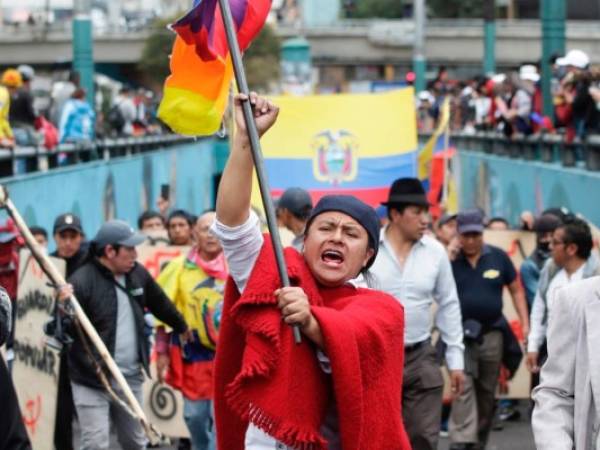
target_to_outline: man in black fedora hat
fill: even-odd
[[[383,203],[388,209],[389,224],[380,232],[380,250],[372,269],[377,279],[379,288],[395,296],[405,307],[405,362],[402,405],[405,426],[414,450],[425,450],[436,449],[440,430],[443,387],[443,379],[434,348],[431,344],[431,306],[434,301],[438,307],[435,322],[447,347],[445,355],[450,374],[453,396],[461,393],[464,382],[463,337],[461,313],[450,262],[443,246],[435,239],[425,234],[429,220],[428,215],[429,204],[422,183],[416,178],[400,178],[392,184],[387,202]]]

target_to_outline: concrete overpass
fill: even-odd
[[[413,28],[411,20],[380,21],[342,21],[334,26],[304,30],[304,35],[311,43],[315,64],[320,66],[376,64],[407,65],[411,61]],[[483,26],[480,20],[437,20],[429,22],[427,32],[426,56],[430,63],[459,67],[463,66],[480,67],[483,57]],[[68,30],[44,32],[22,29],[17,32],[1,29],[0,34],[0,52],[3,66],[25,63],[34,64],[51,64],[71,61],[71,35]],[[507,67],[538,59],[541,54],[541,25],[539,21],[498,21],[496,51],[498,67]],[[97,63],[130,64],[139,61],[148,31],[106,34],[95,36],[94,56]],[[572,22],[567,23],[567,48],[581,48],[589,54],[593,62],[600,62],[600,27],[597,22]],[[279,27],[278,32],[282,38],[296,36],[299,30]]]

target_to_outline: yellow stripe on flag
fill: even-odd
[[[444,133],[449,131],[448,126],[449,128],[450,111],[449,98],[446,97],[442,105],[439,122],[433,134],[419,153],[418,158],[418,178],[421,180],[429,179],[431,162],[435,148],[436,143],[439,137]]]

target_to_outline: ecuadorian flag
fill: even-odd
[[[301,187],[310,192],[314,202],[326,194],[341,194],[354,195],[374,207],[386,200],[391,183],[399,177],[416,177],[417,145],[415,111],[412,87],[401,90],[377,94],[351,94],[298,97],[281,97],[272,99],[280,108],[280,113],[276,124],[261,140],[267,173],[272,195],[278,198],[288,187]],[[256,181],[253,191],[253,204],[258,207],[261,203]]]

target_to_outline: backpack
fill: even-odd
[[[108,124],[110,125],[111,129],[115,130],[117,133],[121,133],[125,125],[125,121],[120,107],[120,103],[116,103],[118,104],[113,105],[107,114],[106,119]]]

